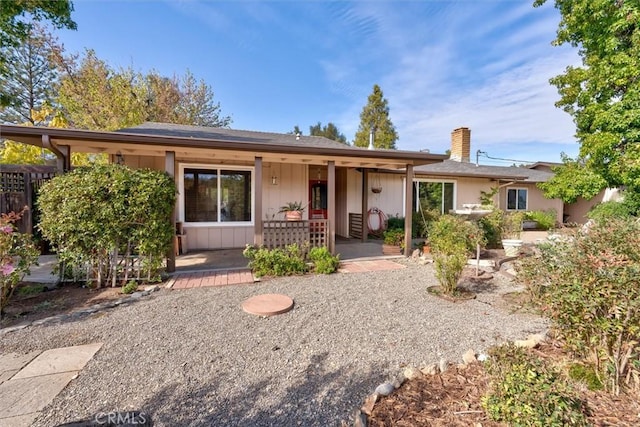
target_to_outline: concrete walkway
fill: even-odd
[[[17,354],[13,353],[0,355],[0,427],[29,427],[38,416],[41,410],[53,400],[57,394],[61,392],[71,380],[75,378],[93,356],[101,348],[102,342],[84,345],[53,349],[42,352],[37,351],[26,354]]]

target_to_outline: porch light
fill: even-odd
[[[274,185],[278,185],[278,180],[277,176],[272,176],[271,179],[271,184]]]
[[[119,165],[123,165],[125,162],[124,157],[120,151],[118,151],[115,156],[116,163]]]

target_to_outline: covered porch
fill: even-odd
[[[124,164],[136,168],[150,168],[162,170],[174,177],[178,188],[177,201],[171,221],[181,224],[185,232],[189,251],[242,248],[248,243],[270,246],[279,207],[290,201],[300,201],[307,206],[302,222],[303,234],[312,232],[323,237],[314,243],[328,247],[332,253],[342,253],[337,247],[336,236],[349,236],[349,214],[355,212],[365,216],[369,209],[368,203],[369,177],[372,171],[387,170],[396,171],[403,176],[407,242],[411,237],[411,197],[414,166],[442,161],[447,156],[396,150],[370,150],[349,146],[326,138],[154,123],[146,124],[116,132],[104,132],[7,125],[0,125],[2,137],[49,149],[56,154],[60,171],[69,171],[71,152],[106,153],[112,162]],[[167,254],[167,271],[175,271],[177,246]],[[277,245],[290,240],[289,236],[297,227],[284,223],[285,236]],[[367,239],[366,221],[362,221],[361,240]],[[358,246],[358,251],[364,251],[366,246]],[[411,245],[406,245],[408,255]],[[321,225],[313,224],[316,219]]]

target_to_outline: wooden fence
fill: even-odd
[[[20,221],[16,225],[20,232],[25,233],[33,234],[34,229],[34,225],[37,225],[37,213],[34,209],[36,202],[38,190],[43,183],[55,176],[55,167],[27,165],[0,165],[0,213],[21,212],[26,205],[30,209],[25,213]]]
[[[363,215],[358,213],[349,213],[349,236],[358,239],[362,239],[363,229]]]
[[[323,219],[321,220],[311,219],[313,220],[297,221],[271,220],[263,222],[263,244],[267,249],[281,248],[294,243],[302,245],[307,241],[311,247],[328,247],[328,221]]]

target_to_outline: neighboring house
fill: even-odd
[[[601,195],[589,201],[580,200],[574,204],[569,205],[558,199],[547,199],[536,185],[548,180],[554,175],[551,168],[560,164],[540,162],[524,167],[512,166],[508,167],[481,165],[470,162],[471,146],[471,130],[463,127],[454,130],[451,135],[451,158],[441,162],[417,166],[414,170],[414,183],[411,203],[415,212],[420,204],[443,213],[458,209],[463,209],[464,205],[480,203],[481,192],[490,193],[493,188],[499,188],[499,192],[494,196],[494,204],[504,211],[529,211],[555,209],[557,223],[571,222],[584,223],[587,219],[585,215],[592,206],[602,200]],[[376,178],[382,187],[382,192],[375,194],[369,194],[369,206],[383,210],[387,216],[405,216],[404,204],[400,190],[403,186],[404,178],[401,174],[381,171]]]
[[[367,194],[372,170],[399,171],[399,175],[393,175],[394,182],[413,182],[413,171],[415,167],[443,161],[447,156],[418,152],[391,150],[371,150],[350,146],[321,137],[292,135],[156,123],[147,123],[116,132],[109,132],[8,125],[0,125],[0,137],[50,149],[57,155],[59,170],[69,170],[71,152],[108,153],[112,162],[123,163],[133,167],[164,170],[175,177],[178,190],[175,221],[181,223],[188,236],[187,243],[189,249],[241,248],[248,243],[262,244],[266,226],[271,219],[284,219],[278,208],[289,202],[299,201],[308,206],[302,219],[322,221],[320,228],[326,231],[328,248],[334,250],[335,236],[350,236],[350,227],[364,227],[362,234],[366,237],[366,221],[362,221],[369,208]],[[411,199],[412,185],[405,185],[387,196],[394,205]]]

